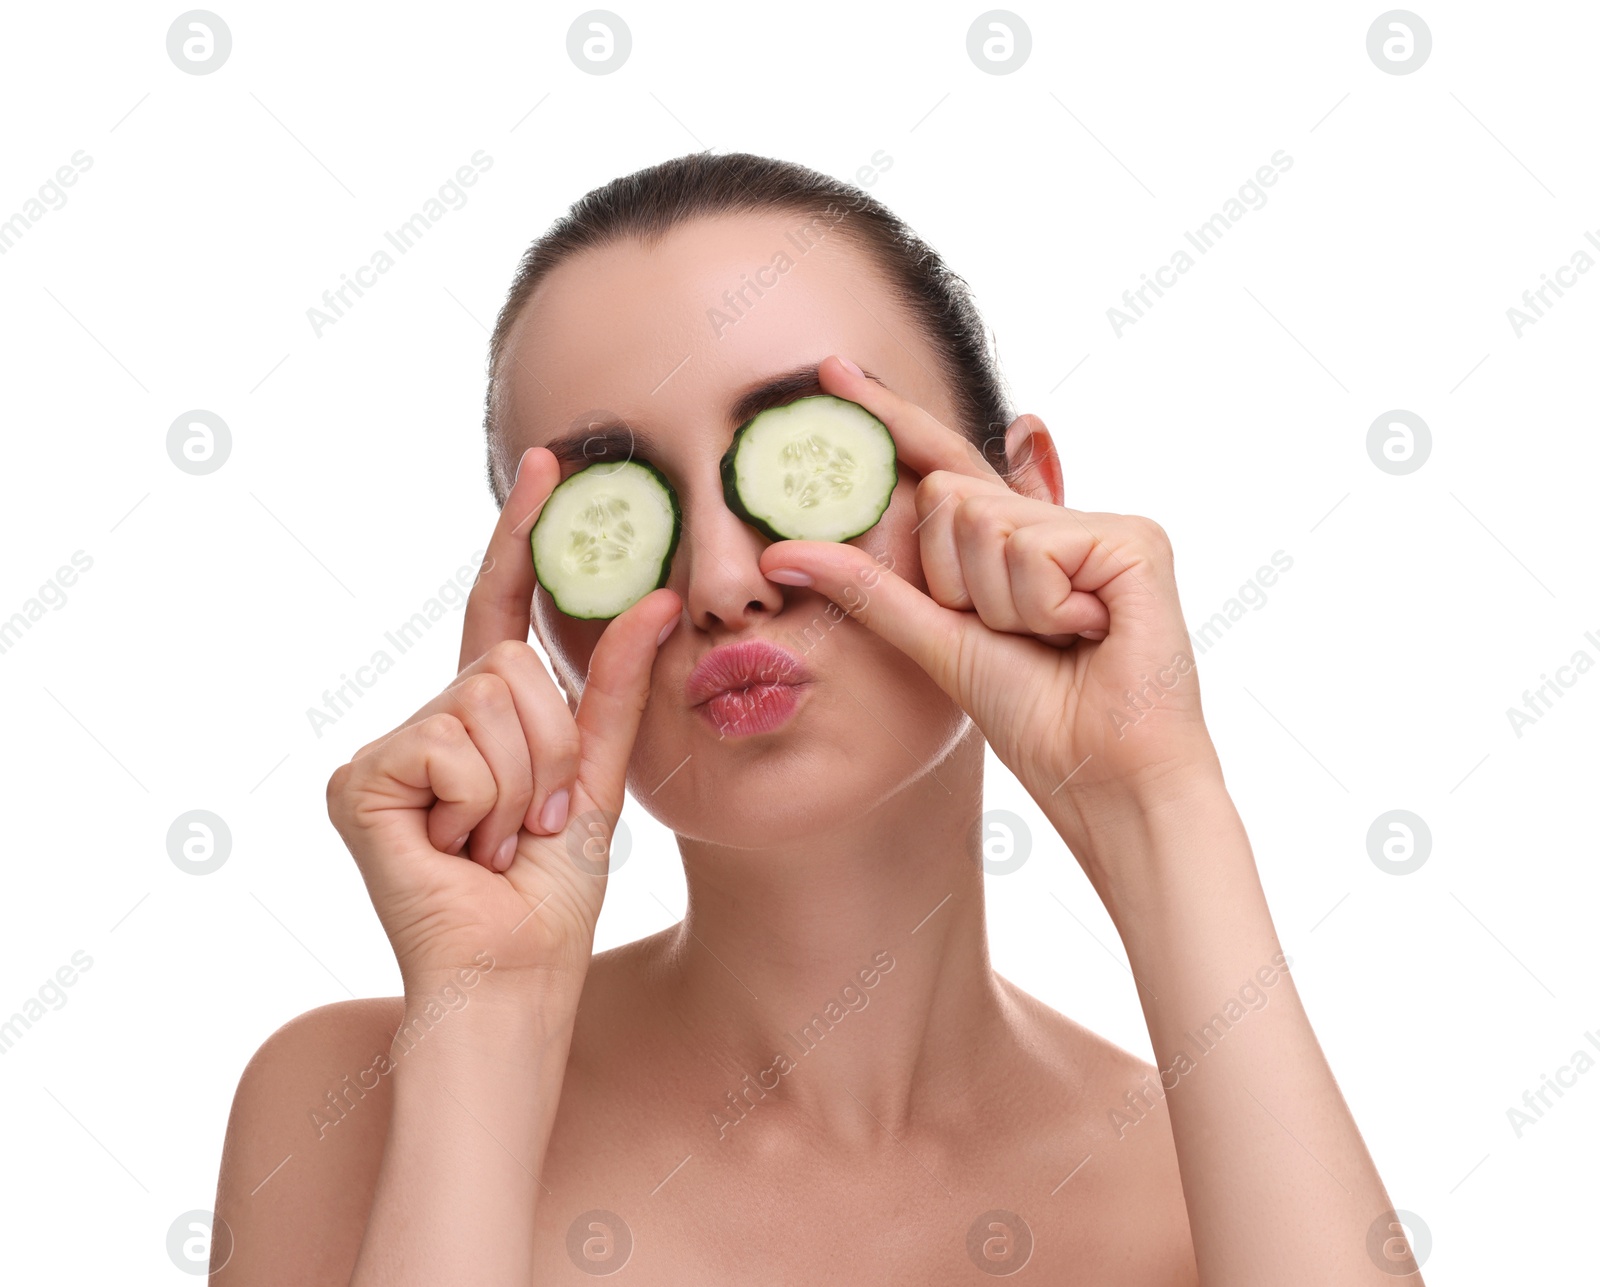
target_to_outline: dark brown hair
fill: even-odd
[[[674,158],[613,180],[585,195],[525,252],[492,333],[484,421],[488,454],[488,483],[500,505],[512,481],[496,471],[497,404],[510,331],[533,292],[547,274],[573,254],[633,237],[650,247],[676,226],[695,218],[759,211],[781,211],[825,218],[874,258],[898,299],[920,323],[935,350],[961,419],[959,426],[999,472],[1006,473],[1004,431],[1012,419],[992,340],[977,310],[968,284],[899,218],[866,191],[799,164],[746,153],[719,155],[704,151]]]

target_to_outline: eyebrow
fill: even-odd
[[[563,463],[586,464],[614,452],[656,454],[657,439],[645,430],[635,428],[615,417],[603,416],[575,423],[571,431],[543,445]],[[764,411],[825,392],[820,383],[817,366],[813,364],[762,379],[741,392],[728,407],[726,424],[731,432]],[[881,384],[882,380],[870,372],[864,372],[867,378]]]

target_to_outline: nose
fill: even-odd
[[[685,505],[682,540],[675,562],[674,574],[685,579],[675,587],[684,600],[689,619],[698,629],[737,631],[783,608],[783,589],[762,575],[758,561],[761,551],[772,542],[729,510],[718,486]]]

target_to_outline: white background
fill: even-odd
[[[573,200],[609,178],[703,146],[792,158],[847,180],[881,148],[893,162],[871,188],[967,277],[995,334],[1018,409],[1040,413],[1061,443],[1069,505],[1154,515],[1174,538],[1183,606],[1194,629],[1281,549],[1294,565],[1200,662],[1206,711],[1314,1025],[1396,1204],[1427,1222],[1429,1282],[1592,1281],[1598,1067],[1517,1138],[1506,1112],[1600,1030],[1595,947],[1594,670],[1519,738],[1505,712],[1581,649],[1597,660],[1594,385],[1600,272],[1590,272],[1519,338],[1506,313],[1600,231],[1595,139],[1600,12],[1593,5],[1423,6],[1434,49],[1420,71],[1393,76],[1368,59],[1365,37],[1381,3],[1025,7],[1033,53],[1014,74],[985,74],[965,50],[980,4],[619,7],[634,40],[622,70],[595,77],[568,59],[565,33],[581,9],[217,4],[234,42],[220,71],[185,75],[165,51],[177,5],[24,6],[11,11],[0,56],[0,220],[11,217],[81,148],[93,165],[0,259],[0,403],[5,431],[0,620],[18,610],[80,549],[94,565],[0,660],[11,825],[0,963],[0,1017],[20,1008],[79,949],[94,963],[1,1059],[7,1281],[188,1282],[164,1251],[173,1218],[211,1205],[227,1109],[243,1063],[275,1026],[325,1001],[400,991],[394,960],[322,800],[331,769],[440,690],[454,673],[460,614],[445,620],[319,739],[305,715],[483,546],[493,521],[479,430],[487,334],[521,250]],[[1133,1051],[1152,1055],[1119,941],[1087,882],[1030,800],[992,758],[989,803],[1026,819],[1035,847],[1020,872],[988,881],[994,958],[1002,974]],[[660,929],[682,910],[683,881],[670,836],[630,805],[635,851],[608,889],[599,948]],[[468,196],[320,339],[305,314],[481,148],[494,162]],[[1222,242],[1119,339],[1106,313],[1281,148],[1294,164]],[[1392,477],[1367,458],[1367,427],[1395,407],[1426,420],[1434,448],[1421,470]],[[195,478],[167,458],[168,426],[196,407],[224,418],[234,446],[221,470]],[[202,878],[168,860],[167,827],[191,808],[217,812],[233,832],[229,860]],[[1413,875],[1381,872],[1366,852],[1367,827],[1391,808],[1423,816],[1434,847]]]

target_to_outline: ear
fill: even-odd
[[[1060,464],[1050,432],[1041,419],[1031,413],[1023,413],[1008,426],[1005,438],[1006,455],[1012,471],[1009,481],[1014,489],[1022,494],[1059,505],[1063,504],[1064,490]]]

